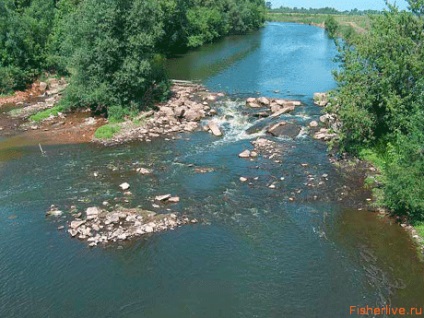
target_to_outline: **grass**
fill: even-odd
[[[328,14],[313,14],[291,13],[267,13],[267,21],[300,23],[305,24],[315,25],[323,27]],[[339,32],[343,34],[350,28],[359,33],[367,32],[370,29],[371,21],[370,17],[367,15],[351,15],[335,14],[332,15],[340,27]]]
[[[369,148],[363,148],[359,153],[359,157],[363,160],[367,161],[373,164],[380,172],[384,171],[384,169],[386,165],[386,161],[384,157],[377,151],[375,149]]]
[[[120,132],[121,128],[118,124],[110,123],[103,126],[99,127],[96,131],[94,135],[96,139],[101,139],[105,140],[110,139],[116,134]]]
[[[37,113],[31,116],[30,115],[30,120],[37,122],[39,122],[51,116],[57,116],[59,112],[63,112],[64,110],[65,109],[61,106],[59,105],[54,107]]]
[[[418,235],[423,239],[424,239],[424,222],[416,222],[418,223],[414,224],[414,228],[416,229]]]

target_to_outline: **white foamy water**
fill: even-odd
[[[220,145],[223,143],[229,143],[238,141],[243,140],[254,139],[261,136],[265,135],[265,131],[260,131],[253,134],[249,134],[246,132],[249,128],[258,123],[262,119],[259,119],[254,122],[249,122],[249,115],[244,113],[243,112],[243,106],[237,101],[225,101],[220,108],[220,115],[213,119],[217,124],[223,132],[223,137],[212,144],[216,145]]]

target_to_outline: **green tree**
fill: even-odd
[[[163,58],[155,52],[155,44],[163,35],[162,13],[160,5],[157,1],[139,0],[135,1],[125,0],[85,0],[68,18],[66,31],[67,39],[63,42],[62,51],[64,56],[69,56],[68,70],[72,76],[70,86],[65,98],[65,102],[73,106],[108,107],[112,112],[123,114],[119,109],[138,110],[150,105],[153,101],[163,96],[168,89],[163,67]]]
[[[424,130],[423,122],[424,88],[423,74],[424,66],[424,21],[420,14],[422,7],[419,1],[410,0],[411,8],[415,4],[413,12],[401,12],[395,7],[391,6],[384,14],[373,17],[371,31],[365,34],[356,36],[350,43],[339,43],[341,70],[335,74],[339,87],[334,93],[337,106],[333,107],[343,123],[341,131],[341,144],[343,148],[355,152],[365,148],[373,149],[386,163],[382,168],[386,178],[384,188],[386,205],[399,215],[407,215],[415,219],[424,219],[424,160],[423,156]]]

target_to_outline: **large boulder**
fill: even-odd
[[[219,127],[216,122],[212,121],[211,120],[208,124],[208,126],[210,130],[214,136],[222,136],[222,133]]]
[[[278,137],[282,136],[292,138],[294,139],[299,133],[301,130],[301,126],[283,121],[269,127],[267,131],[267,132],[273,135]]]

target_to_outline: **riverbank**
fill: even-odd
[[[53,90],[32,90],[23,95],[17,93],[17,96],[4,99],[4,107],[6,107],[0,115],[0,135],[7,136],[19,136],[24,139],[32,139],[35,143],[52,144],[96,142],[105,145],[113,145],[136,140],[148,142],[155,138],[174,135],[180,132],[191,132],[199,128],[199,120],[216,115],[216,110],[212,108],[216,101],[225,95],[221,93],[211,93],[204,86],[188,82],[176,82],[171,89],[171,97],[167,102],[155,105],[151,110],[145,111],[132,118],[127,118],[123,122],[111,123],[104,117],[93,114],[90,109],[85,109],[70,111],[65,111],[58,107],[62,92],[66,86],[64,82]],[[35,83],[33,87],[39,88],[40,83]],[[52,83],[48,82],[44,87],[50,87]],[[16,104],[12,101],[20,99]],[[214,129],[216,135],[220,133]]]
[[[275,13],[267,12],[267,20],[275,22],[284,22],[306,24],[316,26],[321,28],[325,28],[325,20],[330,16],[334,18],[340,28],[336,33],[340,36],[346,34],[352,30],[356,33],[360,33],[359,34],[367,32],[370,28],[371,21],[369,15],[356,15],[330,14],[319,14],[285,13]]]
[[[371,191],[373,197],[369,199],[369,210],[376,212],[383,217],[387,218],[392,222],[396,223],[406,231],[417,246],[420,258],[424,259],[424,228],[423,223],[419,222],[415,224],[409,220],[406,216],[396,216],[384,205],[383,190],[385,177],[384,170],[385,160],[376,153],[370,149],[365,149],[359,153],[359,158],[352,157],[348,153],[344,153],[341,159],[333,162],[337,165],[346,167],[349,166],[356,168],[360,166],[365,167],[365,172],[363,186]],[[335,155],[338,150],[338,135],[343,123],[334,112],[335,107],[331,105],[330,98],[327,93],[315,93],[314,98],[315,104],[323,108],[323,114],[320,118],[320,123],[325,127],[317,131],[319,124],[316,122],[310,122],[310,128],[315,129],[314,138],[322,140],[328,143],[329,147]]]

